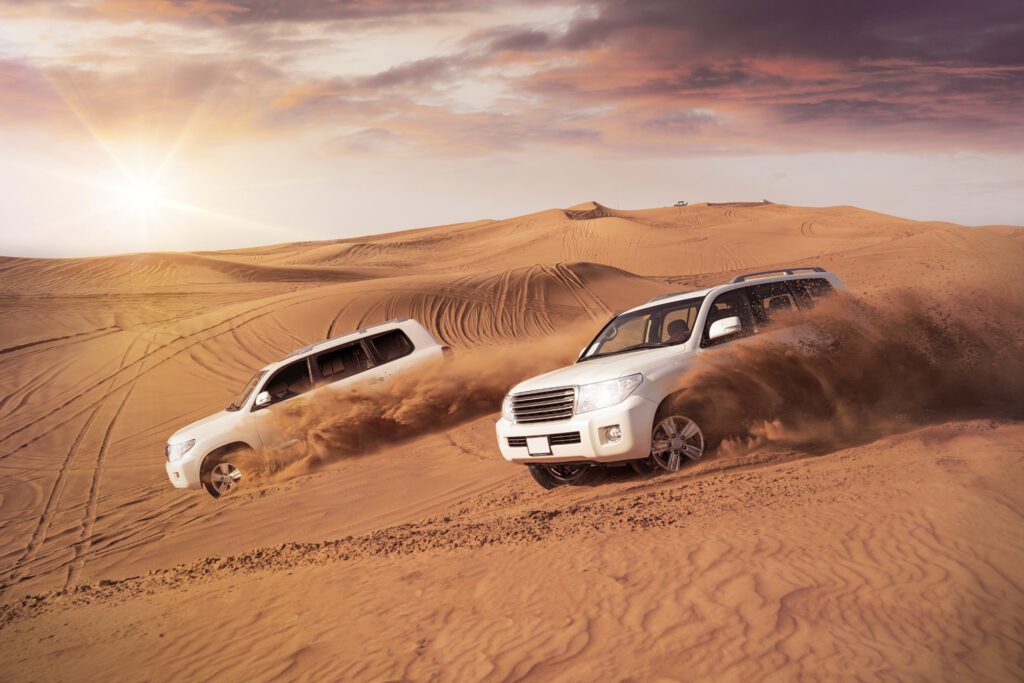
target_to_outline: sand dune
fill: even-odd
[[[193,254],[148,254],[58,260],[0,258],[0,622],[0,678],[340,677],[369,679],[622,677],[733,680],[805,677],[1013,679],[1024,675],[1022,481],[1023,432],[1013,410],[973,417],[948,414],[813,455],[789,443],[719,454],[677,475],[645,479],[617,476],[599,486],[544,492],[497,455],[489,415],[446,426],[411,441],[334,463],[306,476],[243,491],[222,501],[170,489],[163,475],[162,445],[174,429],[224,406],[255,368],[307,343],[396,316],[415,317],[462,352],[523,352],[522,374],[572,356],[576,349],[549,343],[572,330],[595,331],[611,314],[660,294],[719,282],[739,272],[795,264],[823,265],[837,272],[857,294],[882,297],[906,287],[953,306],[971,306],[964,292],[997,293],[1009,317],[1023,302],[1024,232],[1009,226],[978,228],[910,221],[850,207],[811,208],[741,203],[628,211],[591,202],[522,216],[358,238]],[[1013,332],[1019,320],[989,321]]]

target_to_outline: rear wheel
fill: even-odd
[[[565,463],[549,465],[528,465],[528,469],[536,482],[546,489],[550,489],[566,485],[581,485],[592,481],[596,476],[598,468],[585,463]]]
[[[696,421],[682,415],[665,415],[656,421],[652,434],[652,449],[650,459],[660,469],[671,472],[677,472],[685,462],[696,462],[702,457],[705,447],[704,435]]]

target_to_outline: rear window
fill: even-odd
[[[786,283],[780,281],[753,286],[746,288],[755,315],[761,324],[770,322],[775,316],[797,308],[796,301]]]
[[[382,363],[387,363],[399,359],[412,353],[414,349],[414,345],[405,333],[401,330],[394,330],[372,338],[370,341]]]
[[[326,352],[317,357],[317,362],[320,374],[322,377],[335,381],[356,375],[370,368],[371,364],[369,357],[361,344],[357,343]]]
[[[813,278],[809,279],[795,280],[790,283],[798,292],[802,292],[806,297],[810,301],[816,300],[834,293],[833,287],[826,279],[820,278]]]

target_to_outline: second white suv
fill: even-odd
[[[299,349],[287,357],[263,368],[244,387],[233,402],[222,411],[193,423],[175,432],[170,438],[165,449],[167,477],[176,488],[204,488],[215,498],[232,491],[242,478],[238,457],[247,451],[286,445],[277,420],[272,417],[276,407],[298,396],[322,390],[337,390],[359,385],[377,385],[387,382],[391,376],[426,362],[442,359],[451,349],[438,343],[428,330],[416,320],[396,319]]]
[[[684,462],[700,460],[707,445],[699,414],[687,414],[670,399],[680,387],[680,378],[703,350],[762,331],[779,312],[810,307],[815,300],[844,287],[838,277],[819,267],[799,267],[736,276],[730,283],[703,290],[661,296],[613,318],[581,352],[575,364],[520,382],[504,399],[501,418],[496,425],[499,449],[507,461],[528,465],[532,476],[545,488],[586,481],[594,471],[594,465],[627,462],[639,470],[652,467],[675,472]]]

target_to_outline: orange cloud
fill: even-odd
[[[581,4],[569,23],[505,24],[493,9],[467,26],[454,21],[443,52],[393,63],[375,73],[350,68],[342,37],[367,35],[358,22],[375,21],[372,35],[385,53],[401,43],[406,26],[401,20],[429,15],[440,22],[472,5],[454,0],[332,3],[255,0],[99,0],[49,3],[45,12],[72,23],[144,21],[142,28],[126,27],[99,46],[39,62],[12,60],[0,64],[0,99],[8,124],[70,129],[68,111],[105,135],[172,135],[185,128],[209,145],[240,138],[311,133],[322,137],[326,149],[353,152],[386,149],[394,153],[477,154],[530,147],[592,147],[626,154],[733,153],[845,149],[916,150],[1019,148],[1024,142],[1024,28],[1012,20],[1017,2],[990,0],[965,5],[947,0],[937,12],[933,3],[849,3],[839,6],[807,0],[784,0],[782,9],[731,1],[715,3],[606,0]],[[18,15],[44,14],[42,3],[21,1],[15,6]],[[196,50],[190,35],[202,36],[204,49]],[[161,33],[152,26],[175,26]]]

